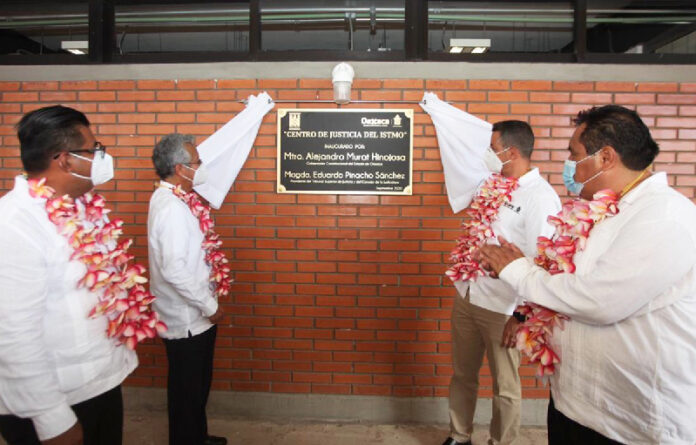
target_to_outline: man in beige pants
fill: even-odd
[[[521,392],[518,370],[520,355],[513,347],[513,334],[518,320],[510,316],[516,306],[514,289],[502,281],[486,276],[472,282],[454,281],[458,292],[452,311],[452,354],[454,374],[450,384],[449,406],[451,435],[442,445],[470,445],[478,390],[478,376],[485,352],[493,379],[493,395],[489,445],[512,444],[519,435]],[[560,201],[555,191],[531,164],[534,138],[530,125],[521,121],[502,121],[493,125],[490,147],[498,161],[489,163],[492,171],[499,171],[503,176],[518,178],[518,186],[509,202],[501,207],[493,224],[494,238],[501,236],[519,246],[526,255],[535,256],[537,236],[551,236],[553,229],[547,222],[547,217],[560,211]]]

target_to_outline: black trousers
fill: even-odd
[[[567,417],[555,408],[553,398],[550,398],[547,415],[548,437],[548,441],[549,445],[622,445],[621,443],[608,438],[591,429],[580,424]]]
[[[168,395],[169,445],[202,445],[208,435],[207,426],[206,408],[212,380],[213,360],[217,326],[213,326],[203,333],[183,339],[164,340],[168,361],[168,380],[167,391]]]
[[[123,419],[123,405],[121,389],[120,385],[100,395],[72,406],[75,413],[83,429],[84,445],[122,445]],[[8,445],[41,445],[31,420],[11,415],[0,415],[0,433]]]

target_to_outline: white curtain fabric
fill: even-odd
[[[239,113],[225,125],[202,142],[197,148],[202,163],[208,171],[208,178],[205,184],[194,187],[195,191],[208,201],[213,208],[219,209],[224,199],[248,156],[259,129],[262,119],[275,105],[268,93],[264,92],[256,96],[252,95],[248,98],[246,108]]]
[[[430,116],[435,126],[444,174],[449,203],[455,214],[468,206],[475,195],[479,186],[491,173],[484,163],[484,154],[489,145],[492,132],[492,125],[439,99],[436,94],[426,92],[420,105]]]

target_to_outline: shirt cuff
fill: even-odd
[[[203,303],[202,310],[203,315],[208,318],[212,316],[217,312],[218,308],[218,303],[214,298],[210,297],[207,297]]]
[[[54,408],[38,416],[33,417],[32,420],[38,436],[41,441],[47,440],[55,437],[65,432],[73,426],[77,421],[77,417],[69,405],[65,404]]]
[[[522,257],[515,260],[508,264],[499,274],[499,278],[508,284],[519,294],[520,284],[521,280],[530,272],[530,268],[534,266],[532,260],[526,257]]]

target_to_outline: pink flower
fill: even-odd
[[[555,233],[551,239],[543,237],[538,237],[536,264],[545,269],[551,274],[566,273],[575,273],[574,255],[584,249],[591,231],[596,225],[607,217],[618,213],[618,196],[611,190],[604,190],[595,194],[592,201],[578,199],[565,203],[558,215],[548,217],[549,223],[555,227]],[[526,321],[519,326],[517,333],[517,347],[529,357],[531,362],[538,364],[537,375],[543,378],[553,374],[555,370],[555,365],[561,361],[549,345],[549,340],[555,326],[562,330],[568,317],[541,306],[529,303],[517,309],[526,315]]]
[[[109,318],[106,334],[132,349],[136,347],[138,342],[154,336],[156,332],[164,332],[167,326],[160,321],[150,307],[155,298],[139,284],[147,281],[143,276],[145,268],[139,265],[127,265],[134,257],[126,252],[132,244],[131,240],[117,241],[122,233],[122,221],[118,220],[108,222],[105,217],[109,211],[105,206],[105,199],[100,195],[86,194],[79,198],[81,206],[76,206],[74,200],[67,195],[58,198],[54,197],[54,190],[46,186],[45,179],[37,181],[30,180],[30,196],[46,199],[45,209],[49,220],[56,225],[59,234],[63,235],[73,249],[70,259],[84,264],[88,270],[78,282],[76,286],[86,288],[98,294],[99,300],[86,316],[91,317],[104,316]],[[146,320],[150,323],[146,326],[140,323]]]
[[[489,239],[494,238],[495,234],[491,225],[497,218],[500,207],[505,203],[510,201],[512,192],[518,187],[517,179],[504,177],[499,174],[492,174],[484,183],[479,192],[465,212],[465,216],[462,226],[462,235],[456,240],[456,244],[450,255],[451,265],[445,273],[452,281],[465,281],[474,280],[478,277],[486,274],[480,266],[471,256],[477,250]]]
[[[230,270],[228,266],[224,266],[227,260],[221,250],[220,250],[222,243],[218,235],[213,231],[214,223],[210,213],[210,208],[202,203],[195,192],[185,193],[179,186],[173,189],[174,195],[181,199],[188,206],[192,213],[199,220],[199,227],[204,235],[204,239],[201,246],[205,251],[205,261],[211,267],[210,276],[210,281],[217,283],[215,292],[217,297],[227,295],[229,291],[229,284],[231,280],[229,274]]]

